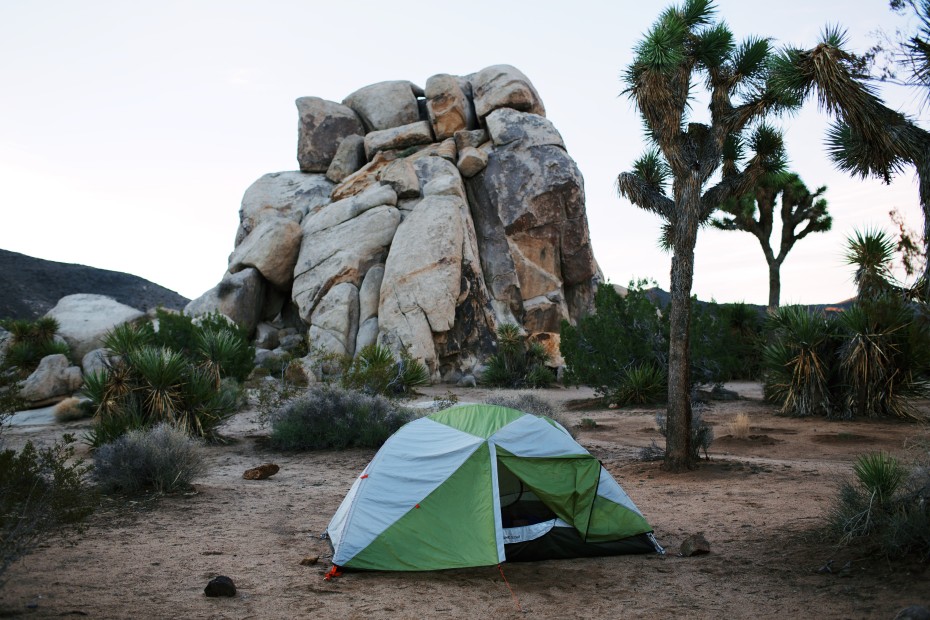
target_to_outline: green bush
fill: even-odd
[[[841,544],[855,544],[860,548],[870,549],[889,558],[915,557],[923,561],[930,561],[930,442],[925,440],[917,444],[917,456],[909,468],[904,466],[895,458],[883,453],[871,453],[860,456],[854,464],[854,478],[841,483],[836,499],[828,514],[829,529]]]
[[[387,438],[412,418],[414,414],[384,397],[324,384],[311,387],[300,396],[286,402],[270,416],[271,431],[270,442],[274,448],[282,450],[305,450],[359,448],[376,448],[381,446]]]
[[[666,390],[669,343],[668,334],[668,315],[648,297],[645,280],[630,283],[626,296],[621,296],[612,285],[602,284],[595,295],[595,313],[582,319],[574,327],[566,321],[562,322],[560,350],[566,363],[566,383],[592,386],[600,396],[613,403],[650,402],[657,401]],[[744,304],[702,304],[693,299],[692,308],[690,347],[691,351],[691,380],[693,384],[716,383],[739,378],[755,378],[760,365],[756,362],[762,320],[758,311]],[[661,378],[661,386],[654,383]]]
[[[4,359],[0,361],[0,369],[15,369],[21,377],[26,377],[37,369],[43,357],[55,354],[70,355],[70,350],[67,344],[54,339],[59,327],[58,323],[53,317],[43,317],[34,321],[20,320],[10,320],[0,321],[0,325],[9,331],[12,336]]]
[[[44,539],[55,534],[59,534],[82,521],[93,512],[95,505],[95,494],[83,481],[88,468],[81,460],[74,461],[73,437],[65,434],[63,442],[46,448],[38,448],[30,441],[19,451],[8,449],[0,451],[0,585],[9,566],[19,558],[31,552]]]
[[[192,317],[158,308],[156,312],[159,327],[154,336],[153,344],[171,349],[180,353],[193,362],[217,366],[222,377],[232,377],[241,382],[245,380],[254,367],[255,349],[250,345],[247,330],[231,322],[218,312]]]
[[[357,390],[374,395],[393,396],[408,395],[417,387],[429,385],[430,381],[429,372],[422,363],[405,355],[396,360],[388,348],[377,344],[371,344],[359,351],[354,358],[342,357],[341,366],[340,385],[347,390]]]
[[[835,318],[798,306],[781,307],[768,319],[769,341],[762,351],[766,397],[781,406],[783,413],[800,416],[821,415],[849,418],[854,416],[877,417],[921,418],[911,404],[912,398],[930,395],[928,376],[930,369],[930,331],[918,307],[907,303],[901,297],[889,295],[854,305]]]
[[[782,306],[770,315],[767,324],[770,342],[763,348],[764,388],[767,399],[780,404],[783,413],[796,416],[831,415],[837,386],[835,359],[839,335],[836,321],[820,312],[810,311],[800,306]]]
[[[90,400],[96,415],[95,424],[87,439],[95,448],[112,441],[128,430],[151,426],[161,422],[171,422],[191,434],[209,438],[218,424],[237,407],[240,399],[237,391],[223,388],[223,384],[213,369],[202,365],[195,365],[178,352],[163,347],[143,346],[124,355],[107,360],[103,371],[85,376],[83,394]]]
[[[489,357],[481,379],[482,383],[497,387],[522,388],[520,387],[541,388],[547,387],[555,381],[555,376],[547,365],[552,359],[541,343],[537,342],[527,343],[520,327],[514,324],[501,324],[497,330],[497,353]]]
[[[621,406],[633,404],[652,404],[664,401],[667,386],[667,379],[665,371],[650,364],[645,363],[640,365],[625,368],[619,379],[619,383],[610,395],[610,401]]]
[[[101,446],[94,453],[94,477],[102,491],[106,493],[120,493],[132,495],[148,492],[163,494],[186,489],[196,477],[203,474],[206,468],[202,447],[198,442],[190,438],[186,432],[165,423],[161,423],[151,428],[131,430],[120,436],[114,441]]]

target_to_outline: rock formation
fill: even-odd
[[[494,333],[500,323],[519,323],[531,340],[543,342],[558,361],[558,334],[561,320],[573,321],[591,311],[599,274],[589,241],[582,176],[528,78],[511,65],[496,65],[467,76],[438,75],[428,78],[424,89],[402,79],[362,87],[339,103],[312,97],[298,98],[298,171],[266,174],[245,191],[240,212],[240,224],[228,270],[218,285],[187,306],[188,314],[217,310],[255,331],[260,340],[276,329],[295,328],[308,335],[311,345],[349,356],[375,341],[426,362],[435,379],[456,380],[494,352]]]

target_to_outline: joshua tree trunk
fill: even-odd
[[[698,224],[696,213],[700,205],[700,185],[686,188],[679,197],[679,217],[675,226],[674,253],[671,263],[670,284],[671,301],[670,308],[670,335],[666,450],[664,469],[673,472],[680,472],[694,467],[691,442],[691,426],[692,414],[690,396],[690,336],[691,294],[694,266],[694,253]]]
[[[780,290],[781,286],[780,279],[780,263],[773,260],[768,263],[769,271],[769,290],[768,309],[771,311],[779,307],[780,301]]]
[[[925,263],[919,294],[921,301],[930,302],[930,153],[926,153],[916,164],[918,178],[919,198],[924,220],[923,232],[924,254]]]

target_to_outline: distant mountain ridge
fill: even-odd
[[[170,309],[182,310],[189,300],[173,291],[135,275],[76,264],[54,262],[0,249],[0,318],[35,319],[45,314],[64,296],[80,293],[105,295],[134,308],[144,311],[160,306]]]

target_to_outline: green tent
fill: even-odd
[[[355,481],[325,531],[333,547],[333,564],[339,567],[375,570],[429,570],[491,565],[512,561],[634,553],[663,552],[644,517],[609,473],[555,421],[503,407],[490,405],[464,405],[447,409],[407,424],[390,437]]]

